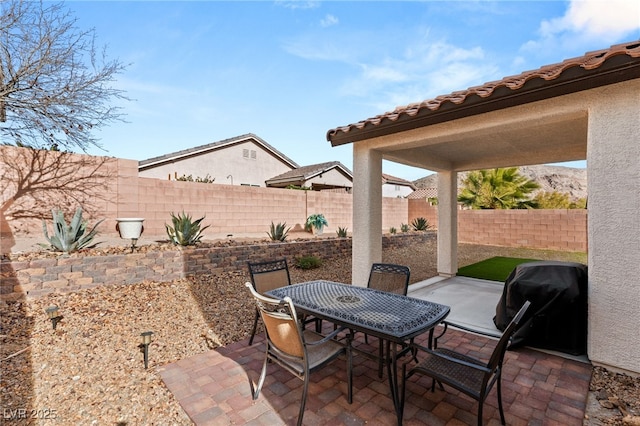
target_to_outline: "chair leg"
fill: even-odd
[[[483,400],[479,400],[478,403],[477,425],[479,426],[483,426],[483,408],[484,402]]]
[[[302,426],[302,422],[305,408],[308,390],[309,382],[309,373],[310,372],[306,371],[304,378],[303,392],[302,397],[299,414],[298,417],[297,426]]]
[[[352,371],[353,367],[352,356],[352,348],[353,332],[349,331],[347,335],[347,345],[346,349],[347,355],[347,366],[348,372],[347,370],[348,392],[348,403],[352,405],[352,401],[353,389],[352,391],[353,384],[352,375],[353,377]]]
[[[501,420],[501,424],[504,425],[506,424],[505,419],[503,408],[501,390],[501,377],[498,377],[497,382],[497,393],[499,409],[500,416]]]
[[[384,341],[381,339],[379,339],[379,344],[378,365],[378,377],[381,378],[383,377],[383,362],[384,356],[383,345]]]
[[[250,382],[252,389],[252,394],[253,400],[256,400],[258,397],[261,389],[264,383],[268,362],[268,358],[269,357],[265,356],[265,359],[257,387],[253,390],[253,384],[254,383]]]
[[[257,329],[257,324],[259,316],[259,312],[256,308],[256,313],[250,339],[249,342],[249,346],[251,346],[253,342],[254,337]]]

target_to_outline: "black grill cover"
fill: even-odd
[[[548,261],[538,261],[521,264],[514,269],[506,280],[502,296],[496,308],[495,324],[498,329],[504,330],[526,300],[532,301],[521,328],[513,336],[512,347],[523,345],[578,355],[586,354],[587,338],[587,266],[579,263]]]

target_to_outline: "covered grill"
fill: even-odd
[[[514,269],[506,280],[502,296],[496,308],[495,324],[498,329],[504,330],[523,303],[528,299],[532,303],[525,321],[513,337],[512,346],[521,345],[553,350],[576,355],[586,354],[587,338],[587,266],[579,263],[548,261],[539,261],[520,264]]]

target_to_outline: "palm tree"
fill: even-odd
[[[457,198],[459,202],[472,209],[511,209],[536,208],[536,203],[530,197],[531,192],[540,187],[537,183],[520,174],[517,167],[510,168],[497,168],[470,172],[464,182],[464,187]]]

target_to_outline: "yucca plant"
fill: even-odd
[[[209,225],[201,227],[201,222],[206,216],[203,217],[194,221],[190,215],[183,212],[177,215],[171,212],[172,222],[173,226],[165,224],[166,230],[170,240],[174,245],[189,246],[200,242],[202,237],[202,233]]]
[[[66,224],[63,211],[59,209],[52,209],[53,225],[53,234],[50,238],[48,232],[46,223],[43,219],[43,230],[45,238],[49,241],[50,245],[41,244],[43,247],[66,253],[70,253],[85,248],[90,248],[94,247],[99,243],[91,244],[92,240],[97,234],[97,227],[104,219],[98,221],[87,233],[87,222],[82,220],[82,208],[78,206],[70,223]]]
[[[417,231],[424,231],[429,230],[430,226],[427,219],[423,217],[418,217],[413,220],[412,225],[413,229]]]
[[[401,224],[401,228],[400,226],[401,232],[405,233],[409,231],[410,229],[410,228],[408,224]]]
[[[338,237],[339,237],[343,238],[348,236],[348,228],[346,227],[338,227],[337,231],[336,232]]]
[[[272,221],[270,228],[270,231],[266,232],[272,241],[285,241],[287,237],[290,227],[288,229],[286,226],[286,222],[282,223],[278,223],[276,226]]]

